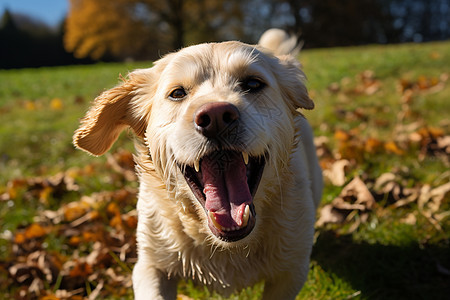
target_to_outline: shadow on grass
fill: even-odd
[[[332,232],[328,231],[321,233],[314,248],[312,257],[325,271],[333,273],[349,283],[355,289],[361,291],[361,298],[366,299],[450,299],[450,277],[441,267],[450,267],[450,253],[448,245],[438,246],[434,245],[422,247],[418,245],[400,246],[390,246],[353,241],[351,235],[339,236]]]

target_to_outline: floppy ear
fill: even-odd
[[[86,151],[94,155],[101,155],[108,151],[123,129],[130,127],[138,137],[143,137],[147,124],[147,119],[144,111],[149,111],[150,107],[147,109],[134,107],[140,105],[138,102],[140,98],[139,92],[141,92],[145,82],[148,84],[148,78],[143,71],[136,71],[129,74],[129,78],[120,85],[116,87],[104,92],[94,100],[94,103],[85,116],[81,121],[81,125],[75,132],[73,138],[73,142],[76,147]]]
[[[314,108],[314,103],[309,97],[308,92],[304,83],[306,80],[306,76],[301,69],[301,65],[296,59],[289,55],[278,57],[282,66],[284,67],[279,80],[281,86],[284,94],[291,102],[295,109],[301,108],[310,110]]]

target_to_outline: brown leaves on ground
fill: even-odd
[[[375,163],[374,157],[397,157],[398,162],[408,158],[416,161],[417,167],[427,159],[437,161],[450,169],[450,136],[444,123],[442,128],[427,125],[423,120],[411,118],[411,107],[413,100],[419,93],[424,94],[436,93],[442,90],[448,80],[448,74],[442,74],[438,77],[429,77],[421,76],[414,80],[402,79],[398,81],[399,102],[400,112],[392,124],[378,124],[392,128],[392,135],[385,140],[372,136],[365,136],[363,132],[369,121],[368,107],[347,111],[339,110],[335,112],[349,122],[357,120],[359,125],[349,130],[334,129],[334,134],[331,138],[323,136],[316,137],[315,142],[325,181],[332,186],[343,187],[339,195],[321,209],[317,226],[324,226],[328,224],[348,224],[345,230],[352,233],[359,225],[367,221],[371,211],[381,216],[391,209],[413,206],[416,210],[403,218],[402,222],[414,225],[419,215],[424,217],[438,230],[442,230],[442,222],[450,217],[450,212],[442,209],[444,202],[449,199],[450,185],[450,172],[442,173],[438,181],[432,183],[422,183],[408,177],[410,172],[406,166],[402,169],[393,169],[376,177],[364,170],[367,162]],[[356,84],[350,78],[344,78],[341,82],[330,85],[329,91],[337,93],[347,101],[348,96],[360,94],[372,95],[382,88],[373,71],[366,71],[355,77]]]
[[[348,96],[352,96],[360,94],[371,95],[377,92],[381,87],[381,81],[375,77],[375,73],[371,70],[366,70],[356,76],[355,80],[356,84],[352,85],[352,79],[347,77],[342,79],[340,83],[336,82],[332,83],[328,86],[328,90],[333,93],[338,93],[340,92]]]
[[[136,178],[132,154],[124,149],[107,155],[106,180],[114,191],[104,191],[87,194],[78,181],[99,178],[98,165],[89,164],[81,168],[73,168],[49,177],[40,177],[10,180],[1,192],[0,201],[7,203],[20,200],[24,203],[40,203],[42,209],[31,224],[26,224],[13,232],[3,231],[1,238],[9,241],[8,256],[0,261],[0,287],[10,292],[5,298],[50,300],[65,299],[102,299],[113,294],[118,298],[131,292],[131,268],[136,259],[135,230],[137,223],[135,204],[137,191],[135,187]],[[380,174],[371,172],[370,166],[387,157],[400,161],[412,157],[416,167],[431,160],[450,168],[450,137],[447,126],[437,127],[427,125],[422,120],[413,118],[411,106],[418,93],[435,93],[441,91],[448,80],[448,75],[444,74],[438,77],[420,77],[415,80],[398,80],[398,103],[400,111],[391,125],[382,120],[375,120],[374,125],[392,128],[392,134],[383,139],[378,136],[363,134],[371,117],[366,108],[358,108],[351,110],[336,109],[336,113],[346,122],[353,122],[362,125],[349,129],[325,127],[332,132],[329,137],[319,136],[314,140],[327,186],[339,188],[334,199],[324,199],[326,204],[321,208],[317,226],[339,225],[340,230],[346,233],[353,232],[373,217],[382,217],[394,210],[407,208],[399,221],[414,226],[422,217],[437,230],[442,230],[442,223],[450,218],[450,212],[442,208],[448,206],[450,191],[450,172],[444,172],[434,181],[425,183],[410,177],[410,166],[395,167]],[[384,89],[373,71],[364,71],[353,80],[345,77],[341,82],[330,85],[329,90],[345,100],[358,95],[373,96]],[[57,110],[62,108],[59,99],[52,99],[51,109]],[[27,109],[41,109],[41,103],[26,102]],[[190,299],[179,294],[178,299]]]
[[[374,181],[367,180],[368,183],[363,182],[360,177],[356,176],[344,187],[339,195],[329,204],[327,204],[321,209],[319,218],[316,225],[320,227],[328,223],[341,224],[347,223],[351,225],[346,232],[352,232],[357,229],[360,224],[366,222],[371,211],[378,210],[377,214],[383,214],[383,210],[388,209],[393,209],[406,206],[416,205],[418,213],[425,217],[437,230],[442,230],[440,223],[445,219],[450,217],[450,211],[442,211],[441,206],[445,198],[450,192],[450,173],[445,175],[445,183],[433,188],[429,184],[419,185],[412,187],[405,187],[405,179],[400,176],[393,173],[384,173]],[[412,225],[416,223],[416,215],[411,214],[403,219],[403,222]]]
[[[355,177],[348,185],[346,185],[338,197],[333,200],[331,204],[327,204],[322,208],[320,217],[317,222],[317,226],[322,226],[327,223],[343,223],[352,221],[357,214],[360,217],[354,222],[350,231],[351,232],[356,229],[360,222],[365,222],[368,217],[368,212],[372,210],[375,205],[375,200],[371,193],[364,183],[359,177]]]
[[[77,200],[60,205],[56,210],[47,209],[42,211],[34,218],[34,223],[10,233],[11,255],[4,261],[0,261],[0,277],[6,276],[9,284],[17,287],[11,295],[4,296],[16,299],[100,299],[114,291],[114,296],[129,295],[131,286],[131,267],[136,261],[135,232],[137,224],[137,216],[135,208],[137,190],[133,188],[123,187],[113,191],[106,191],[85,195],[76,183],[76,178],[83,176],[98,176],[93,171],[94,165],[83,169],[72,169],[48,178],[34,178],[13,180],[9,182],[5,193],[0,196],[2,201],[13,201],[19,197],[29,201],[39,201],[44,204],[70,196]],[[133,167],[130,153],[126,151],[119,151],[107,158],[112,178],[124,181],[135,179],[129,172]]]

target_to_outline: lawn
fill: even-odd
[[[312,50],[306,50],[299,55],[308,79],[308,87],[317,107],[304,113],[315,129],[317,149],[326,183],[323,199],[318,215],[316,238],[308,280],[297,299],[448,299],[450,284],[450,42]],[[107,156],[93,157],[74,149],[71,143],[72,134],[90,103],[99,93],[117,84],[119,77],[134,69],[152,66],[150,62],[124,64],[111,64],[0,71],[0,286],[0,299],[132,299],[130,276],[136,256],[134,233],[136,222],[135,206],[137,185],[133,171],[131,134],[124,133]],[[197,299],[224,299],[200,287],[194,287],[190,281],[179,284],[179,296]],[[260,299],[264,283],[232,295],[231,299]]]

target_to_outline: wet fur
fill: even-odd
[[[97,98],[73,137],[76,146],[95,155],[101,155],[109,149],[123,129],[130,127],[136,135],[136,168],[140,183],[139,197],[137,207],[139,218],[137,230],[138,260],[133,272],[133,282],[136,299],[176,299],[176,281],[187,277],[226,295],[265,279],[264,299],[294,299],[306,280],[313,241],[315,210],[321,197],[322,181],[313,143],[311,127],[297,109],[310,109],[314,106],[303,83],[304,76],[297,61],[286,53],[274,56],[275,50],[235,42],[194,45],[166,56],[151,68],[133,71],[122,84],[104,93]],[[256,225],[250,235],[239,241],[230,243],[220,240],[209,231],[205,212],[188,187],[178,165],[192,165],[195,160],[215,150],[213,145],[195,131],[192,122],[192,114],[200,105],[213,101],[228,101],[241,110],[240,125],[244,128],[232,150],[248,152],[250,156],[264,156],[267,160],[262,180],[254,199],[256,211]],[[240,82],[249,76],[261,76],[268,85],[257,95],[248,94],[240,89]],[[169,91],[181,84],[189,91],[189,97],[178,102],[167,99]]]

